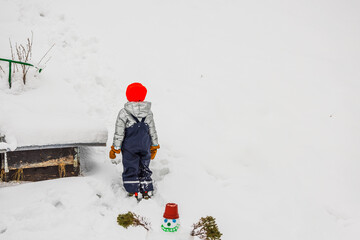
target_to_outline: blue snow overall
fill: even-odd
[[[140,122],[135,116],[131,115],[136,122],[136,123],[129,127],[125,129],[125,135],[122,146],[122,150],[123,164],[124,170],[122,175],[123,181],[124,186],[127,192],[132,193],[138,192],[153,191],[153,186],[151,176],[152,172],[149,168],[151,155],[150,150],[151,143],[151,139],[149,131],[149,126],[144,122],[146,117],[144,117]]]

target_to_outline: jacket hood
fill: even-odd
[[[128,102],[124,105],[124,109],[129,113],[135,116],[135,117],[139,117],[141,118],[145,117],[150,113],[151,107],[151,102],[147,102],[146,101],[142,102]]]

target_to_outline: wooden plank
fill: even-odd
[[[66,164],[72,164],[74,160],[74,156],[76,153],[74,148],[60,148],[56,149],[46,149],[36,150],[16,151],[7,153],[8,159],[8,163],[9,169],[30,168],[35,167],[39,167],[54,166],[59,164],[62,162]]]
[[[106,142],[98,143],[100,142],[97,142],[93,143],[78,143],[60,144],[42,145],[37,145],[23,146],[17,147],[15,151],[34,150],[46,149],[63,148],[72,148],[84,146],[85,147],[106,147]]]
[[[60,178],[60,175],[59,166],[49,166],[51,167],[47,167],[31,168],[23,169],[23,173],[20,179],[22,181],[38,181],[54,179]],[[72,165],[65,165],[65,176],[63,177],[69,177],[78,176],[80,172],[80,168],[79,167],[75,167],[71,164]],[[18,170],[10,170],[9,177],[11,181],[16,181],[18,176],[16,174]]]
[[[74,165],[74,160],[73,156],[69,156],[65,158],[54,159],[47,161],[30,163],[20,164],[22,163],[11,164],[13,165],[9,166],[9,170],[23,169],[32,168],[47,167],[54,166],[58,166],[62,164],[69,165]]]
[[[78,176],[80,172],[80,168],[78,159],[77,148],[72,147],[70,148],[66,148],[31,150],[21,151],[7,152],[10,173],[4,174],[3,175],[2,181],[12,181],[16,180],[25,181],[37,181],[60,178],[61,177],[65,177]],[[3,154],[0,154],[0,165],[3,169],[3,162],[4,158]]]

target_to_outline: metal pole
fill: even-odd
[[[0,58],[0,61],[4,61],[20,64],[29,66],[36,67],[34,65],[29,63],[17,61],[13,60]]]
[[[12,68],[11,69],[12,64],[13,63],[9,62],[9,88],[11,88],[12,83],[11,82]]]
[[[21,64],[23,65],[35,67],[39,72],[40,74],[42,70],[43,69],[34,66],[33,64],[23,62],[7,59],[0,58],[0,61],[5,61],[9,63],[9,86],[11,89],[11,73],[12,63]]]

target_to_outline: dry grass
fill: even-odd
[[[4,181],[5,174],[5,170],[3,169],[1,169],[0,176],[0,180],[3,181]]]
[[[13,179],[16,181],[22,181],[24,178],[23,169],[21,168],[17,170],[13,176]]]
[[[25,63],[30,63],[31,59],[32,59],[33,43],[33,32],[31,32],[31,37],[27,39],[25,44],[20,44],[16,43],[14,48],[10,38],[9,41],[11,53],[11,57],[13,61],[17,61]],[[22,74],[22,79],[25,86],[26,82],[27,76],[30,66],[22,64],[18,64],[14,63],[12,69],[12,73],[8,74],[13,74],[17,72],[21,72]],[[50,61],[51,57],[46,58],[48,54],[52,49],[55,45],[54,43],[40,60],[38,64],[39,65],[44,59],[45,65]],[[0,65],[0,70],[4,72],[5,74],[5,72]],[[42,70],[35,66],[39,71]]]
[[[0,69],[5,75],[5,72],[1,66],[0,64]]]
[[[59,175],[60,178],[62,178],[66,176],[66,170],[65,168],[66,164],[64,163],[60,163],[58,167]]]
[[[31,34],[31,39],[29,38],[27,38],[27,42],[25,45],[21,44],[20,45],[16,44],[16,53],[19,61],[22,62],[28,63],[31,60],[32,56],[33,37],[33,31]],[[30,66],[28,66],[21,64],[20,66],[22,71],[22,75],[23,83],[26,84],[26,77]]]

